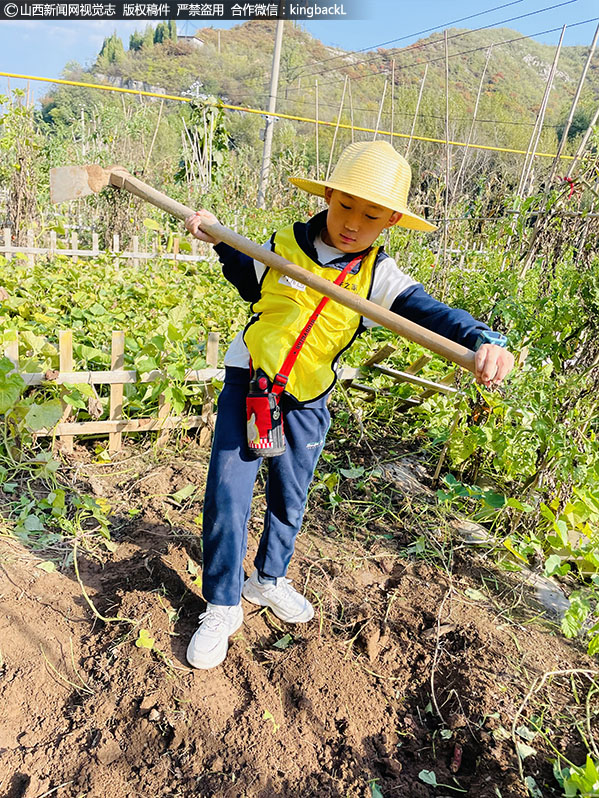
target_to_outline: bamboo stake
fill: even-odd
[[[595,32],[584,67],[582,71],[568,117],[551,170],[547,183],[548,190],[545,194],[544,202],[542,208],[542,212],[538,217],[535,223],[528,245],[528,252],[520,274],[521,278],[523,278],[534,260],[535,256],[535,244],[541,228],[547,208],[549,197],[548,191],[550,190],[559,164],[561,154],[566,144],[568,132],[570,128],[581,93],[582,89],[596,46],[599,35],[599,24]]]
[[[315,136],[316,158],[316,179],[319,180],[320,178],[319,145],[319,92],[318,81],[316,78],[315,83]]]
[[[442,258],[441,267],[442,277],[440,291],[440,298],[443,299],[445,291],[447,264],[447,246],[449,230],[449,207],[450,185],[450,170],[451,166],[450,161],[451,153],[449,141],[449,63],[447,30],[444,30],[445,69],[445,181],[444,204],[444,218],[442,238]],[[439,249],[435,259],[435,275],[438,276],[438,263]]]
[[[154,146],[159,128],[164,104],[164,100],[161,100],[158,117],[152,140],[150,146],[144,165],[143,170],[144,175],[148,167]]]
[[[550,94],[552,88],[559,59],[563,40],[567,26],[565,24],[562,29],[559,41],[546,85],[545,91],[529,143],[518,190],[518,196],[528,196],[526,189],[533,164],[544,121],[545,114]]]
[[[390,133],[390,141],[393,145],[394,131],[394,111],[395,89],[395,59],[393,59],[392,62],[391,90],[391,110]]]
[[[373,140],[376,140],[378,133],[380,123],[386,94],[387,86],[388,81],[386,79],[385,82],[381,99],[379,106],[379,109],[373,137]]]
[[[599,107],[598,107],[582,139],[572,162],[571,163],[566,176],[570,177],[579,160],[582,156],[586,148],[586,146],[595,126],[599,120]]]
[[[405,157],[407,160],[413,139],[416,123],[420,106],[423,93],[424,86],[426,81],[428,69],[428,64],[426,64],[423,76],[421,81],[418,98],[415,111],[409,138],[405,153]]]
[[[548,183],[549,187],[555,175],[561,155],[566,143],[569,130],[571,126],[578,103],[590,64],[596,48],[597,41],[599,37],[599,24],[595,32],[584,67],[583,68],[569,114],[552,167]]]
[[[335,146],[343,109],[345,97],[348,82],[348,78],[346,75],[343,90],[335,130],[328,163],[326,175],[325,179],[328,180],[330,173]]]
[[[112,336],[111,359],[111,370],[122,370],[124,367],[124,331],[113,331]],[[123,384],[113,384],[110,388],[110,402],[109,419],[112,421],[118,421],[122,419],[123,400],[124,390]],[[119,431],[109,433],[109,451],[114,452],[119,451],[122,447],[122,433]]]
[[[348,78],[348,89],[350,109],[351,138],[351,143],[354,143],[354,118],[353,99],[351,89],[351,80],[352,79]]]
[[[467,159],[475,125],[477,120],[477,116],[480,99],[482,92],[483,85],[492,51],[493,46],[492,45],[488,48],[486,59],[480,79],[472,120],[463,156],[455,183],[454,191],[456,195],[458,194],[461,179]]]

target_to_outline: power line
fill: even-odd
[[[542,13],[577,2],[580,0],[562,0],[564,1],[551,6],[527,13],[474,29],[465,31],[448,36],[448,40],[459,38],[466,35],[502,25],[506,23],[511,22]],[[401,52],[411,52],[441,43],[442,40],[433,40],[435,41],[425,42],[408,47]],[[389,57],[388,54],[382,55],[380,54],[361,61],[353,62],[348,66],[354,67],[363,64],[368,64]],[[332,67],[329,69],[302,74],[302,77],[309,77],[312,75],[320,75],[333,70],[337,68]]]
[[[376,44],[371,45],[357,50],[351,51],[351,54],[355,54],[367,51],[390,44],[419,36],[463,22],[504,8],[509,6],[523,2],[523,0],[511,0],[513,1],[445,23],[391,40]],[[317,61],[309,66],[314,66],[340,58],[345,57],[350,54],[349,50],[342,54]]]
[[[512,43],[526,39],[551,33],[561,31],[563,26],[559,26],[554,28],[536,32],[528,35],[523,35],[510,39],[499,42],[493,44],[493,48],[506,44]],[[442,56],[426,61],[415,61],[409,64],[395,67],[395,72],[406,69],[423,66],[445,60],[445,56]],[[387,67],[382,70],[358,77],[352,79],[352,83],[368,78],[376,77],[390,73],[391,69]],[[450,54],[448,58],[453,58],[464,55],[470,54],[488,49],[490,45],[487,44],[482,46],[465,51]],[[568,29],[598,21],[599,16],[575,23],[570,23],[567,25]],[[344,81],[338,80],[331,81],[326,85],[330,86]]]

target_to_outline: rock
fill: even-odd
[[[564,593],[554,581],[547,577],[523,569],[523,573],[526,582],[534,587],[536,598],[545,610],[545,615],[557,619],[561,619],[569,608],[570,602]]]

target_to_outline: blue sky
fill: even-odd
[[[400,0],[361,0],[364,4],[366,19],[358,21],[327,21],[302,23],[307,30],[326,44],[350,50],[370,49],[392,40],[400,39],[395,46],[406,45],[420,38],[425,29],[436,27],[441,30],[457,19],[491,9],[497,9],[454,25],[472,28],[500,23],[507,19],[533,12],[530,16],[502,24],[547,43],[557,43],[559,32],[537,35],[542,31],[599,17],[597,0],[562,0],[559,7],[551,8],[561,0],[463,0],[451,3],[446,0],[421,0],[417,3]],[[92,21],[70,22],[38,21],[0,21],[0,71],[58,78],[66,62],[76,61],[85,66],[93,63],[105,37],[117,30],[127,47],[130,34],[136,29],[144,29],[146,21],[130,22]],[[588,45],[592,38],[597,21],[567,29],[565,45]],[[183,22],[178,24],[181,33],[193,34],[198,26],[193,22]],[[204,23],[219,27],[229,27],[236,23],[220,23],[215,21]],[[0,76],[0,93],[6,91],[7,79]],[[34,89],[37,97],[47,88],[39,83]],[[22,82],[12,79],[11,86],[23,86]]]

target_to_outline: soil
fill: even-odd
[[[585,729],[585,698],[589,688],[583,676],[549,678],[525,700],[536,679],[549,672],[594,667],[578,645],[557,635],[555,624],[541,615],[528,588],[466,545],[443,546],[448,556],[414,550],[414,501],[379,478],[377,489],[394,495],[396,522],[372,520],[362,526],[349,501],[332,508],[325,490],[313,491],[289,575],[315,605],[316,619],[301,628],[285,625],[268,612],[244,602],[245,624],[233,638],[225,664],[211,671],[192,671],[185,662],[185,648],[204,606],[195,567],[201,565],[201,489],[207,462],[207,453],[190,445],[184,453],[161,456],[131,446],[110,465],[95,464],[89,451],[79,445],[70,463],[73,483],[111,504],[114,551],[78,549],[79,584],[71,564],[71,545],[42,553],[41,560],[63,558],[63,565],[50,574],[39,568],[40,559],[11,538],[0,539],[0,795],[4,798],[129,798],[134,796],[252,798],[434,798],[463,795],[479,798],[523,798],[529,794],[520,774],[511,728],[530,725],[535,714],[547,735],[521,741],[538,751],[525,758],[523,775],[533,778],[542,797],[562,794],[551,772],[552,746],[582,764],[587,753],[575,725]],[[247,574],[257,545],[263,497],[257,495],[250,528]],[[200,486],[195,494],[178,502],[172,495],[189,484]],[[136,646],[142,628],[154,639],[153,649]],[[83,585],[99,615],[133,621],[100,621],[84,597]]]

